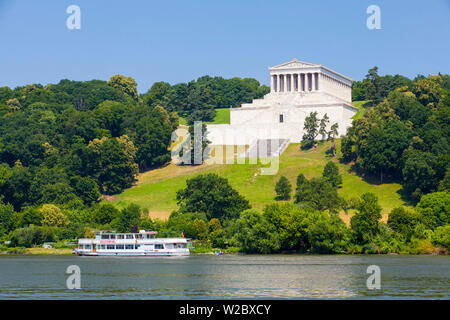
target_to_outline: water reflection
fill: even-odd
[[[313,256],[291,255],[224,255],[222,256],[193,256],[181,259],[149,258],[104,258],[68,256],[62,257],[0,257],[0,299],[45,299],[49,298],[56,299],[252,299],[266,299],[279,298],[283,299],[324,298],[355,299],[378,298],[449,298],[450,270],[450,257],[402,256]],[[64,270],[71,264],[79,265],[81,269],[81,290],[69,290],[65,288],[66,275]],[[382,277],[381,290],[370,290],[366,288],[367,267],[373,264],[380,266]]]

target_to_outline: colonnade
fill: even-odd
[[[320,73],[317,72],[313,73],[301,73],[281,74],[271,75],[271,92],[296,92],[315,91],[319,90],[319,78]]]

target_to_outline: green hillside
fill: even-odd
[[[208,124],[229,124],[230,122],[230,108],[217,108],[216,110],[216,114],[214,119],[212,122],[208,122]],[[182,125],[187,125],[187,121],[186,118],[182,117],[180,117],[179,120],[179,124]]]
[[[277,175],[260,175],[260,168],[269,165],[253,164],[233,164],[190,166],[180,167],[171,164],[163,168],[149,171],[140,175],[135,186],[114,197],[109,200],[122,207],[130,203],[135,203],[149,210],[151,216],[163,219],[167,218],[172,210],[177,209],[176,198],[176,191],[185,187],[185,179],[201,173],[214,172],[228,179],[231,185],[247,198],[253,207],[262,209],[268,202],[275,201],[275,195],[274,187],[281,175],[286,176],[294,187],[298,173],[302,173],[308,178],[320,176],[326,163],[330,158],[325,152],[332,142],[321,143],[317,149],[306,151],[300,151],[299,144],[291,144],[280,158],[279,169]],[[371,184],[361,177],[352,172],[350,165],[344,165],[333,159],[338,165],[343,178],[343,186],[339,191],[340,195],[347,199],[357,197],[366,192],[372,192],[376,194],[383,209],[384,219],[391,209],[404,204],[399,193],[401,185],[397,183]],[[343,220],[348,222],[350,215],[342,214]]]

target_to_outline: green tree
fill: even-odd
[[[105,203],[101,203],[93,210],[92,215],[92,219],[95,223],[103,225],[108,224],[110,224],[114,219],[120,215],[120,211],[112,204]]]
[[[378,229],[378,224],[381,217],[381,208],[378,203],[378,199],[376,195],[372,193],[364,193],[356,207],[357,212],[355,214],[351,219],[351,227],[354,232],[357,241],[362,243],[373,242],[373,241]]]
[[[131,77],[127,77],[122,75],[116,74],[111,77],[108,82],[108,85],[119,90],[124,93],[130,96],[133,100],[137,101],[138,97],[137,88],[137,84],[135,80]]]
[[[325,165],[323,173],[323,178],[329,182],[330,182],[333,187],[338,188],[342,185],[342,177],[339,173],[339,168],[334,162],[330,161]]]
[[[296,185],[296,190],[298,190],[301,185],[307,181],[307,180],[303,173],[301,173],[297,176]]]
[[[302,139],[301,146],[303,149],[307,149],[312,147],[319,132],[319,123],[320,119],[317,116],[317,112],[311,112],[305,119],[303,131],[305,132]]]
[[[62,212],[60,208],[52,204],[45,204],[41,207],[40,212],[43,218],[42,221],[42,225],[53,226],[62,227],[67,225],[69,222],[66,216]]]
[[[297,190],[295,197],[295,202],[304,205],[308,206],[319,211],[328,210],[331,212],[337,212],[343,206],[343,202],[341,198],[337,195],[337,189],[332,186],[331,183],[323,178],[315,178],[304,182]]]
[[[265,254],[269,253],[276,252],[280,249],[280,243],[274,226],[268,222],[260,212],[254,209],[250,209],[242,212],[239,219],[236,222],[236,230],[235,237],[243,251],[250,253],[261,253]]]
[[[177,199],[181,212],[200,212],[205,213],[208,219],[217,218],[222,221],[225,219],[232,219],[238,217],[239,213],[246,209],[250,208],[249,202],[230,186],[227,179],[213,173],[203,175],[201,174],[195,177],[186,180],[187,188],[177,191]]]
[[[444,247],[448,250],[450,250],[450,226],[448,223],[447,225],[438,227],[434,232],[431,238],[432,243],[435,245],[442,246]]]
[[[393,209],[390,213],[388,218],[387,225],[393,230],[405,236],[409,240],[413,234],[416,226],[419,221],[419,216],[415,212],[407,210],[403,207],[399,207]]]
[[[208,236],[208,229],[207,225],[204,220],[196,218],[193,222],[193,229],[194,229],[196,234],[196,238],[202,240],[206,239]]]
[[[135,204],[131,204],[126,207],[122,209],[118,215],[113,220],[111,224],[115,228],[117,232],[131,232],[132,229],[137,227],[139,223],[141,216],[141,208]]]
[[[7,233],[13,229],[14,229],[14,209],[12,205],[10,204],[4,204],[4,203],[0,201],[0,237]]]
[[[419,213],[421,217],[422,222],[429,228],[433,230],[439,226],[443,226],[450,223],[450,194],[446,192],[435,192],[422,196],[419,203],[417,204],[416,209]]]
[[[281,176],[279,180],[276,184],[275,189],[277,195],[279,199],[285,200],[289,200],[291,196],[292,188],[292,186],[288,179],[284,176]]]

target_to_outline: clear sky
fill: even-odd
[[[400,74],[410,77],[422,74],[450,73],[450,0],[369,0],[262,1],[246,0],[135,0],[124,1],[107,0],[24,0],[18,1],[0,0],[0,85],[13,87],[33,83],[57,83],[60,79],[82,80],[99,79],[108,80],[111,75],[118,73],[136,78],[139,92],[145,92],[155,81],[165,81],[171,84],[189,81],[203,75],[230,77],[253,77],[265,84],[269,84],[268,67],[285,62],[294,58],[324,65],[356,80],[362,79],[369,68],[378,65],[380,74]],[[377,4],[381,10],[381,30],[369,30],[366,26],[367,6]],[[81,30],[70,30],[66,27],[67,7],[74,4],[81,8]]]

